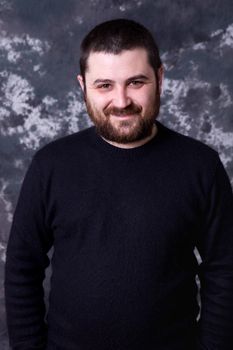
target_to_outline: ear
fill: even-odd
[[[85,85],[84,80],[82,76],[83,75],[79,75],[78,74],[77,79],[80,85],[83,92],[85,92]]]
[[[162,91],[162,86],[164,75],[164,67],[165,66],[161,65],[157,72],[158,82],[159,92],[161,95]]]

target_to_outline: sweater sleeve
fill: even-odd
[[[43,282],[45,275],[45,269],[49,264],[49,259],[47,254],[52,244],[48,229],[45,223],[45,207],[43,199],[43,188],[38,166],[34,158],[28,170],[23,183],[14,215],[7,249],[5,273],[5,292],[7,321],[10,345],[15,350],[45,349],[46,339],[45,307],[44,298]]]
[[[230,182],[225,170],[219,158],[218,160],[213,183],[209,192],[204,220],[204,225],[199,237],[197,246],[202,260],[199,277],[201,286],[200,292],[201,298],[201,313],[198,328],[198,350],[228,350],[232,349],[233,339],[233,197]]]

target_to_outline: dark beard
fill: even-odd
[[[151,135],[154,123],[159,113],[160,103],[160,95],[157,93],[155,102],[151,109],[147,112],[147,114],[143,119],[140,115],[142,108],[133,103],[123,109],[115,108],[117,107],[106,108],[103,113],[99,113],[93,109],[87,98],[85,98],[86,103],[87,111],[90,117],[96,128],[97,133],[101,136],[107,140],[118,143],[125,144],[141,140]],[[120,132],[111,124],[110,119],[111,114],[116,115],[135,115],[135,118],[138,118],[138,122],[136,127],[129,132]],[[120,128],[130,128],[132,123],[131,119],[129,120],[122,120],[120,124]]]

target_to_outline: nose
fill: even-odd
[[[120,108],[125,108],[129,105],[131,104],[131,99],[128,95],[127,91],[125,87],[118,87],[114,92],[114,96],[113,103],[115,107]]]

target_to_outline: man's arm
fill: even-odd
[[[221,162],[218,160],[214,178],[209,193],[204,221],[204,228],[200,234],[197,246],[202,259],[200,267],[201,295],[201,315],[198,327],[198,350],[228,350],[232,349],[233,339],[233,196],[230,182]]]
[[[52,243],[45,222],[45,204],[43,198],[43,189],[40,175],[36,161],[33,160],[24,180],[15,212],[11,229],[7,250],[5,276],[5,290],[7,321],[10,344],[14,350],[45,349],[47,334],[45,320],[45,311],[43,282],[45,274],[45,269],[49,264],[47,253],[50,248]]]

